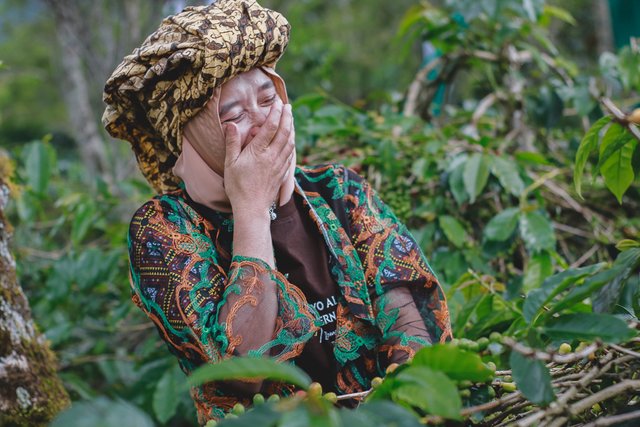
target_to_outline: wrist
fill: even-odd
[[[269,225],[271,221],[270,213],[268,208],[258,208],[254,206],[246,207],[237,206],[232,205],[232,211],[235,224],[250,224],[253,228],[262,225]]]

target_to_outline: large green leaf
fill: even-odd
[[[466,191],[469,195],[471,204],[475,202],[476,198],[486,186],[490,172],[491,162],[491,157],[480,153],[474,153],[467,160],[463,174],[463,179]]]
[[[592,296],[601,288],[617,278],[619,272],[617,268],[612,268],[600,272],[588,278],[581,284],[572,288],[566,295],[549,305],[548,309],[543,315],[543,319],[550,319],[553,315],[582,302],[585,299]]]
[[[628,326],[626,322],[616,316],[608,314],[592,313],[577,313],[559,316],[558,318],[551,319],[543,329],[544,333],[553,339],[566,341],[575,340],[590,340],[600,339],[604,341],[613,343],[625,341],[635,336],[636,332]]]
[[[437,371],[441,371],[454,380],[468,380],[476,382],[483,382],[493,378],[493,372],[485,365],[477,354],[464,350],[448,344],[437,344],[432,346],[420,349],[415,355],[413,361],[413,365],[420,366],[425,366]]]
[[[176,395],[176,391],[179,390],[179,386],[185,382],[185,376],[177,366],[166,370],[158,382],[153,395],[153,408],[157,418],[163,423],[167,421],[175,415],[179,401]]]
[[[438,415],[450,419],[460,419],[460,413],[462,405],[456,385],[444,373],[430,369],[424,366],[416,366],[414,365],[398,374],[397,379],[401,384],[391,393],[395,401],[404,402],[428,412],[434,415]]]
[[[565,290],[573,284],[594,273],[601,269],[605,265],[601,263],[582,268],[570,269],[565,270],[546,279],[540,288],[531,290],[527,295],[523,307],[523,316],[527,322],[533,322],[543,307],[557,295]]]
[[[523,181],[520,176],[515,161],[496,156],[492,158],[491,167],[491,171],[498,179],[502,187],[513,195],[519,197],[524,190],[525,186]]]
[[[609,283],[604,286],[592,296],[592,303],[593,311],[599,313],[612,312],[615,308],[627,282],[630,276],[640,268],[640,248],[634,247],[619,254],[611,268],[616,271],[615,278]]]
[[[51,424],[51,427],[66,427],[70,426],[79,427],[121,427],[125,426],[148,427],[153,427],[154,423],[145,412],[130,403],[120,400],[113,401],[104,397],[100,397],[95,400],[76,402],[68,409],[59,414]]]
[[[510,358],[510,362],[513,377],[519,389],[528,400],[535,404],[544,406],[555,400],[555,394],[551,384],[551,379],[549,371],[542,361],[532,358],[526,357],[516,351],[512,351]]]
[[[549,277],[553,272],[553,268],[551,256],[548,251],[542,251],[532,256],[527,265],[523,281],[523,289],[525,292],[539,287],[547,277]]]
[[[582,140],[576,154],[574,174],[574,185],[579,196],[582,197],[581,190],[582,179],[584,168],[590,154],[597,149],[599,134],[603,127],[611,121],[611,116],[604,116],[593,124],[593,125]]]
[[[195,370],[189,377],[189,384],[192,386],[200,385],[210,381],[227,380],[250,379],[265,379],[282,381],[307,389],[311,382],[309,376],[302,370],[292,365],[284,363],[279,363],[272,359],[255,357],[235,357],[233,358],[224,360],[218,363],[203,366]]]
[[[451,216],[447,215],[443,215],[439,217],[439,224],[448,240],[452,243],[459,248],[463,247],[465,243],[469,240],[469,238],[464,228],[460,222],[455,218]]]
[[[534,211],[521,214],[519,218],[520,234],[527,248],[530,252],[535,253],[545,250],[553,250],[556,242],[555,235],[551,221],[539,211]]]
[[[632,163],[633,154],[637,145],[637,140],[629,135],[625,129],[619,124],[613,124],[608,130],[604,137],[601,145],[600,154],[600,158],[608,157],[601,162],[600,171],[608,188],[616,197],[621,204],[622,202],[622,197],[635,178]],[[615,147],[619,147],[616,151]]]
[[[504,241],[508,239],[513,233],[518,223],[518,215],[520,211],[518,208],[507,208],[499,213],[488,222],[484,229],[484,236],[487,240]]]

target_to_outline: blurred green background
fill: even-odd
[[[515,315],[505,308],[556,271],[598,261],[611,263],[616,257],[615,241],[639,236],[637,176],[621,207],[600,178],[589,183],[582,202],[571,185],[571,170],[577,146],[589,125],[603,114],[596,99],[609,95],[627,110],[639,104],[638,50],[629,37],[640,37],[639,2],[584,0],[511,0],[443,1],[263,0],[260,4],[283,12],[292,25],[292,41],[277,68],[287,83],[296,116],[299,159],[304,162],[340,161],[363,173],[413,231],[449,293],[456,335],[475,338],[493,330],[508,331]],[[60,358],[60,374],[74,401],[103,397],[124,399],[134,406],[120,405],[118,411],[143,411],[157,425],[178,426],[194,425],[194,410],[188,395],[173,393],[184,377],[146,319],[129,301],[125,236],[131,214],[153,193],[140,176],[128,144],[110,139],[100,125],[102,85],[115,66],[157,26],[162,17],[195,2],[155,1],[0,0],[0,144],[16,164],[16,191],[8,214],[15,227],[13,243],[20,283],[31,301],[34,317]],[[633,311],[638,284],[636,277],[616,302]],[[419,74],[437,60],[443,58],[429,73]],[[479,300],[489,291],[491,302]],[[637,170],[637,149],[632,162]]]

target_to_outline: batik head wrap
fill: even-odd
[[[164,20],[159,28],[152,34],[118,66],[106,83],[103,98],[107,106],[102,119],[106,129],[113,136],[130,142],[142,173],[158,193],[162,193],[176,189],[181,180],[171,171],[182,150],[182,130],[185,123],[198,114],[212,97],[215,89],[238,74],[260,66],[273,67],[284,51],[288,42],[290,27],[285,18],[277,12],[262,7],[254,0],[220,0],[209,6],[190,7],[179,13]]]

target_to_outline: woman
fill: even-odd
[[[440,288],[415,240],[360,176],[339,165],[295,168],[294,125],[284,83],[272,68],[288,43],[289,27],[283,16],[248,0],[220,0],[211,6],[190,8],[164,20],[160,28],[118,66],[106,84],[104,125],[113,136],[130,141],[142,172],[159,194],[136,211],[129,230],[132,300],[149,316],[186,374],[201,365],[240,355],[263,355],[298,365],[329,392],[350,393],[368,389],[371,379],[382,374],[390,363],[407,361],[419,347],[451,339],[447,306]],[[288,394],[291,390],[287,385],[267,382],[210,383],[192,390],[200,423],[220,418],[238,402],[248,405],[253,392]]]

